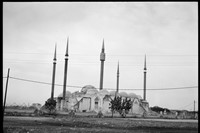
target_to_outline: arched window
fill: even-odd
[[[95,99],[95,109],[98,109],[99,98],[97,96]]]
[[[134,101],[134,104],[139,104],[138,100],[136,98]]]
[[[109,97],[110,96],[106,95],[105,96],[103,99],[103,103],[107,101],[109,101]]]

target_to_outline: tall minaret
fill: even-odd
[[[117,74],[117,83],[116,90],[116,94],[119,93],[119,61],[118,61]]]
[[[68,44],[69,38],[67,38],[67,45],[66,49],[65,60],[64,73],[64,77],[63,90],[63,100],[65,100],[66,90],[67,74],[68,62]]]
[[[52,101],[54,97],[54,89],[55,79],[56,65],[56,44],[55,46],[55,50],[53,62],[53,68],[52,81],[52,85],[51,96]]]
[[[98,89],[102,90],[103,88],[103,74],[104,66],[105,56],[104,49],[105,51],[104,46],[104,39],[103,41],[102,50],[100,56],[101,65],[100,78],[100,88]]]
[[[147,71],[146,64],[146,55],[145,55],[144,68],[144,94],[143,98],[146,102],[146,75]]]

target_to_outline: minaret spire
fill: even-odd
[[[143,98],[146,102],[146,75],[147,71],[146,64],[146,53],[145,55],[144,68],[144,91]]]
[[[102,48],[102,52],[103,54],[105,50],[104,45],[104,38],[103,41]]]
[[[116,93],[120,92],[119,91],[119,61],[118,61],[117,74],[117,85],[116,88],[117,86],[116,90],[117,88]]]
[[[69,37],[67,38],[67,42],[66,53],[65,55],[67,58],[68,54],[68,49]]]
[[[102,90],[103,88],[103,73],[104,67],[105,55],[104,51],[105,52],[104,44],[104,40],[103,38],[102,50],[100,56],[101,65],[100,76],[100,88],[98,89]]]
[[[54,97],[54,89],[55,79],[56,65],[56,48],[57,44],[55,44],[55,49],[53,63],[53,68],[52,81],[52,85],[51,96],[52,101]]]
[[[144,66],[145,71],[146,69],[146,55],[145,53],[145,57]]]
[[[54,58],[53,60],[56,61],[56,50],[57,44],[55,44],[55,47]]]

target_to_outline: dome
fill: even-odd
[[[65,98],[66,97],[70,97],[71,96],[71,92],[67,91],[66,92]],[[63,93],[62,93],[57,96],[59,97],[63,97]]]
[[[84,86],[81,90],[81,92],[85,93],[89,90],[96,90],[97,92],[97,89],[93,86],[91,85],[88,85]]]
[[[128,97],[133,98],[137,98],[137,95],[134,93],[130,93],[129,92]]]
[[[110,96],[115,96],[116,92],[117,91],[111,91],[109,92]],[[119,96],[119,94],[118,92],[116,96]]]
[[[109,92],[105,89],[103,89],[99,91],[99,93],[105,95],[109,95]]]
[[[142,99],[143,98],[139,95],[137,95],[138,99]]]
[[[113,96],[115,96],[116,91],[110,91],[110,95]]]
[[[128,94],[125,92],[120,92],[119,95],[123,97],[128,97]]]

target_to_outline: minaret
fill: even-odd
[[[68,62],[68,44],[69,38],[67,38],[67,45],[66,49],[65,60],[64,73],[64,77],[63,90],[63,100],[65,100],[66,90],[67,74]]]
[[[60,110],[61,110],[62,112],[65,107],[66,103],[65,98],[66,94],[66,90],[67,76],[68,61],[68,42],[69,38],[67,38],[67,43],[65,57],[65,62],[64,71],[64,75],[63,90],[63,96],[61,102]]]
[[[145,55],[144,68],[144,93],[143,98],[145,102],[146,100],[146,75],[147,71],[146,64],[146,55]]]
[[[51,96],[52,101],[54,97],[54,89],[55,79],[56,65],[56,44],[55,46],[55,50],[53,62],[53,68],[52,81],[52,85]]]
[[[102,90],[103,88],[103,74],[104,66],[105,56],[104,49],[105,51],[104,46],[104,39],[103,41],[102,50],[100,56],[101,65],[100,78],[100,88],[98,89]]]
[[[117,82],[116,91],[116,95],[115,95],[116,97],[117,93],[119,93],[119,61],[118,61],[117,74]]]

